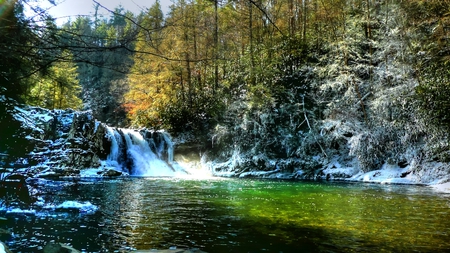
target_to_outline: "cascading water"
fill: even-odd
[[[176,169],[172,166],[174,146],[168,133],[161,131],[155,131],[143,130],[139,131],[128,129],[118,129],[107,127],[109,138],[111,141],[111,150],[106,162],[110,166],[116,167],[120,170],[128,172],[132,175],[141,176],[153,176],[157,177],[164,176],[176,176],[180,174],[187,174],[182,170]]]
[[[108,127],[107,126],[107,131],[110,137],[109,139],[111,140],[111,151],[109,155],[108,156],[108,161],[118,161],[119,155],[119,148],[122,144],[122,139],[119,133],[112,128]]]

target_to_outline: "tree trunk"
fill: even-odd
[[[218,1],[220,0],[215,0],[214,3],[215,4],[214,9],[215,16],[214,17],[215,21],[214,34],[214,81],[213,94],[215,94],[215,93],[218,88],[219,77],[219,73],[218,68],[219,70],[218,61],[218,51],[219,53],[218,46],[219,46],[218,39],[218,31],[219,33],[218,24]]]
[[[307,20],[307,0],[302,0],[302,18],[303,16],[302,25],[302,40],[305,45],[306,42],[306,38]]]
[[[291,37],[292,38],[295,33],[295,27],[294,10],[294,0],[289,0],[289,37]]]
[[[253,6],[251,2],[249,2],[249,39],[250,55],[251,61],[250,78],[250,82],[253,87],[256,83],[255,75],[254,71],[255,67],[254,50],[253,30]]]
[[[191,71],[190,58],[189,53],[186,53],[186,61],[187,75],[188,93],[188,103],[190,108],[192,108],[193,104],[192,94],[193,94],[192,80],[191,76],[192,77]]]

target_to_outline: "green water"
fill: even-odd
[[[12,249],[23,252],[34,252],[29,244],[20,240],[34,238],[33,248],[38,249],[50,239],[68,243],[87,252],[123,252],[134,249],[199,248],[208,252],[391,252],[450,252],[450,195],[436,193],[427,187],[347,183],[220,179],[214,180],[193,180],[136,178],[119,180],[60,182],[52,186],[47,183],[45,197],[46,202],[59,203],[65,200],[89,201],[99,208],[95,213],[85,214],[70,212],[37,210],[36,214],[23,217],[13,213],[15,222],[8,225],[19,237],[9,242]]]
[[[244,183],[242,187],[233,190],[234,199],[231,203],[247,220],[264,225],[256,228],[259,233],[276,236],[287,243],[295,243],[299,235],[291,235],[290,228],[310,229],[321,235],[317,238],[308,238],[316,245],[323,245],[322,249],[335,249],[341,251],[353,250],[358,251],[388,251],[439,250],[450,249],[450,201],[448,197],[436,195],[425,190],[416,187],[351,184],[277,182],[252,181]]]

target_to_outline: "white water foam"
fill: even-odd
[[[119,157],[119,149],[121,142],[121,137],[119,133],[110,127],[106,127],[106,128],[108,132],[109,138],[111,141],[111,151],[109,155],[108,156],[108,160],[111,161],[117,161]]]
[[[211,177],[211,174],[198,167],[203,167],[197,162],[178,162],[174,161],[174,145],[169,134],[163,131],[152,132],[140,131],[129,129],[118,129],[107,127],[108,137],[111,142],[111,149],[106,161],[102,162],[103,167],[111,167],[133,176],[154,177],[189,177],[200,178]],[[126,157],[121,157],[122,152],[126,152]],[[97,173],[96,170],[91,173]]]
[[[64,202],[58,205],[47,205],[43,207],[46,209],[54,209],[52,210],[59,209],[78,210],[82,213],[93,213],[98,210],[97,206],[92,204],[88,201],[84,202],[72,201],[64,201]]]
[[[11,208],[13,209],[8,209],[7,208],[6,213],[23,214],[36,214],[36,211],[32,209],[25,209],[15,208]]]
[[[127,129],[122,129],[125,138],[127,149],[127,153],[132,157],[133,161],[133,169],[131,174],[137,176],[151,176],[158,177],[171,176],[176,176],[176,171],[167,163],[159,158],[150,148],[149,144],[143,137],[139,132],[133,130]]]

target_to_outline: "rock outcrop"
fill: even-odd
[[[98,176],[114,177],[126,174],[130,174],[142,176],[159,176],[158,172],[166,170],[165,176],[174,175],[177,170],[172,166],[174,145],[169,134],[164,131],[154,131],[147,129],[134,130],[112,128],[96,120],[90,111],[79,112],[70,109],[66,110],[50,110],[41,108],[15,104],[11,104],[5,112],[10,116],[0,119],[2,125],[14,124],[17,128],[11,136],[0,133],[0,140],[8,140],[9,144],[0,146],[0,173],[25,175],[29,177],[36,177],[55,178],[59,177]]]
[[[105,160],[110,152],[111,142],[107,136],[106,126],[94,119],[90,112],[83,112],[81,113],[74,114],[66,145],[70,151],[67,154],[67,164],[64,164],[68,167],[80,169],[92,167],[100,167],[100,160]]]
[[[26,175],[31,176],[41,173],[45,176],[75,176],[79,174],[81,169],[88,168],[99,167],[101,160],[106,159],[110,151],[111,142],[108,138],[106,128],[107,126],[94,119],[91,112],[79,112],[71,110],[49,110],[37,107],[21,106],[23,107],[15,106],[7,112],[13,117],[1,124],[17,124],[21,125],[12,138],[1,133],[2,139],[11,138],[10,148],[6,147],[1,150],[3,163],[3,167]],[[24,142],[19,153],[16,144],[17,141]],[[14,154],[10,153],[14,146]]]

